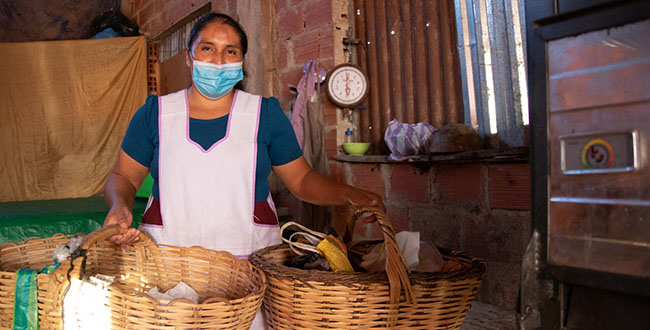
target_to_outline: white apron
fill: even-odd
[[[262,225],[255,223],[253,214],[255,199],[255,177],[257,154],[257,139],[261,102],[261,97],[236,90],[230,112],[225,136],[206,151],[189,137],[189,111],[186,90],[159,97],[159,175],[160,209],[163,226],[143,224],[140,229],[146,232],[158,244],[181,246],[200,246],[211,249],[228,251],[239,258],[245,258],[258,249],[281,243],[279,225]],[[251,329],[257,329],[260,320],[258,315]],[[269,193],[269,204],[275,213],[274,205]]]

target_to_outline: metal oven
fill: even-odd
[[[522,278],[518,324],[520,329],[650,329],[650,1],[576,0],[526,0],[528,76],[531,120],[532,234],[522,265]]]

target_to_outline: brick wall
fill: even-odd
[[[236,18],[237,1],[230,0],[215,0],[211,1],[205,0],[167,0],[163,1],[159,0],[122,0],[120,6],[120,11],[126,16],[138,24],[141,33],[149,37],[155,37],[173,24],[207,3],[211,2],[213,10],[225,13]]]

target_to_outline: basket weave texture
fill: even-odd
[[[383,231],[387,254],[386,273],[332,272],[316,270],[304,270],[285,266],[294,255],[287,244],[275,245],[256,252],[248,259],[265,272],[267,280],[267,292],[264,299],[265,314],[272,329],[366,329],[370,328],[417,329],[460,329],[488,266],[483,260],[470,257],[460,252],[440,249],[444,259],[459,261],[464,267],[455,271],[432,273],[410,272],[404,258],[397,245],[393,228],[385,214],[377,208],[360,208],[354,212],[354,220],[366,212],[374,213]]]
[[[111,312],[112,329],[249,329],[262,302],[266,287],[264,274],[245,260],[236,259],[228,252],[210,250],[199,247],[186,248],[162,245],[156,246],[146,234],[141,233],[139,241],[131,247],[131,251],[125,252],[118,246],[104,240],[125,230],[117,226],[110,226],[87,235],[81,247],[88,251],[84,268],[81,257],[74,259],[65,261],[51,274],[38,274],[38,292],[39,324],[41,329],[62,329],[62,296],[67,285],[67,273],[71,269],[70,276],[79,278],[82,268],[88,276],[98,274],[117,276],[109,288],[109,299],[107,306]],[[50,238],[28,240],[18,243],[0,245],[0,329],[11,329],[13,316],[16,270],[20,268],[39,270],[51,263],[53,250],[60,244],[67,244],[70,236],[58,234]],[[167,305],[162,305],[145,293],[156,285],[162,293],[173,287],[181,280],[190,286],[199,294],[199,305],[185,299],[178,299]]]

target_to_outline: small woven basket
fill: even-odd
[[[63,262],[52,274],[38,274],[38,287],[39,326],[43,329],[62,329],[62,298],[68,283],[68,276],[80,278],[83,271],[87,275],[103,274],[116,277],[112,285],[108,286],[109,299],[105,306],[110,309],[112,329],[249,329],[262,302],[266,287],[264,274],[245,260],[236,259],[228,252],[210,250],[199,247],[186,248],[162,245],[156,246],[146,234],[142,233],[130,252],[123,252],[119,246],[104,240],[125,230],[117,226],[110,226],[85,236],[81,248],[87,251],[85,260],[81,257]],[[50,238],[32,239],[18,243],[8,243],[0,247],[0,329],[11,329],[13,314],[14,289],[16,277],[15,271],[20,268],[39,270],[51,263],[53,250],[60,244],[67,244],[70,236],[58,234]],[[184,299],[178,299],[167,305],[162,305],[145,293],[156,285],[162,293],[182,281],[189,285],[199,294],[200,303],[196,304]]]
[[[419,329],[460,329],[488,266],[483,260],[469,257],[463,253],[440,249],[445,260],[455,260],[464,266],[460,269],[448,272],[426,273],[410,272],[407,264],[397,245],[393,228],[385,214],[376,208],[360,208],[354,212],[354,219],[367,212],[374,213],[383,232],[387,255],[386,273],[331,272],[316,270],[304,270],[285,266],[294,255],[287,244],[276,245],[258,251],[249,257],[250,261],[265,272],[267,280],[267,292],[264,299],[264,309],[270,325],[273,329],[366,329],[370,328]]]

